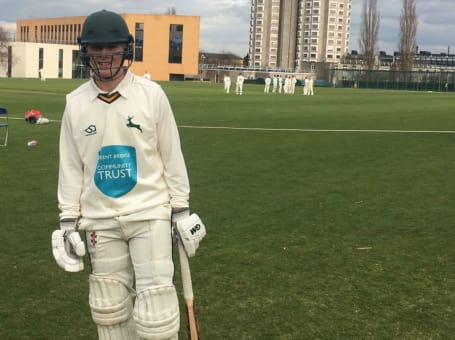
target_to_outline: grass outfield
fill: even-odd
[[[316,88],[314,97],[297,96],[265,95],[259,85],[245,85],[243,96],[223,95],[223,85],[168,82],[162,84],[170,99],[178,123],[192,187],[191,206],[204,220],[208,233],[191,265],[202,336],[205,340],[247,339],[450,339],[455,333],[454,311],[455,301],[455,208],[455,98],[453,94],[438,93]],[[59,120],[63,111],[66,94],[81,81],[0,79],[0,105],[8,108],[12,117],[8,147],[0,149],[1,213],[0,308],[0,339],[96,339],[96,329],[90,318],[88,303],[88,267],[80,274],[65,273],[57,267],[51,254],[50,234],[59,224],[56,198]],[[30,125],[23,121],[23,113],[30,108],[40,109],[52,122],[44,126]],[[32,138],[41,142],[36,148],[25,146]],[[182,324],[182,339],[187,338]]]

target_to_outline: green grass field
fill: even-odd
[[[455,94],[316,88],[314,97],[303,97],[299,87],[295,96],[265,95],[259,85],[244,85],[244,96],[224,95],[222,85],[172,82],[162,84],[170,99],[178,123],[192,187],[191,206],[204,220],[208,233],[191,265],[202,340],[333,339],[451,339],[455,333],[455,175]],[[0,105],[9,108],[11,119],[9,146],[0,149],[1,213],[0,302],[0,339],[96,339],[96,327],[91,321],[88,303],[88,269],[81,273],[66,273],[57,267],[51,254],[50,235],[59,226],[56,193],[57,184],[59,120],[64,109],[65,95],[81,81],[0,79]],[[53,122],[40,126],[26,124],[23,119],[24,112],[32,108],[40,109]],[[26,142],[34,138],[41,143],[36,147],[27,147]],[[182,308],[182,339],[186,338]]]

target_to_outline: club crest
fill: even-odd
[[[134,117],[135,116],[128,116],[127,121],[128,121],[126,125],[129,128],[134,128],[138,129],[142,134],[142,130],[139,124],[134,123],[132,120]]]

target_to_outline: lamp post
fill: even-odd
[[[200,68],[199,66],[200,72],[200,81],[203,81],[203,67],[206,57],[204,54],[201,54],[200,57]]]

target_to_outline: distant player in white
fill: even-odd
[[[243,87],[244,81],[245,79],[241,72],[237,77],[236,84],[236,88],[235,90],[237,95],[242,95],[243,93]]]
[[[296,77],[293,75],[291,78],[291,89],[290,93],[295,94],[295,89],[297,81]]]
[[[273,75],[272,84],[272,92],[275,93],[277,92],[278,83],[278,79],[276,75],[274,77]]]
[[[177,339],[179,328],[179,305],[173,281],[174,269],[172,250],[171,222],[178,225],[189,218],[189,183],[177,128],[169,102],[161,87],[157,83],[132,74],[128,69],[133,59],[133,39],[122,17],[115,13],[103,10],[89,15],[84,23],[79,41],[83,63],[92,70],[92,79],[67,95],[60,136],[60,159],[58,189],[58,202],[60,211],[60,228],[52,234],[53,253],[58,265],[68,271],[82,271],[85,248],[76,227],[85,232],[91,265],[89,281],[89,303],[93,320],[97,326],[99,339]],[[182,230],[177,226],[176,232],[182,236]],[[199,235],[198,243],[205,233],[205,229]],[[195,252],[188,241],[189,252]]]
[[[283,91],[284,80],[283,79],[281,76],[282,75],[278,76],[278,93],[280,93],[280,95]]]
[[[44,68],[40,68],[42,69],[39,69],[39,73],[40,79],[41,81],[45,81],[46,80],[46,76],[45,73]]]
[[[308,77],[305,77],[304,81],[303,90],[303,94],[304,96],[308,95],[309,84],[309,80]]]
[[[314,84],[314,80],[311,76],[308,80],[308,86],[307,95],[312,96],[314,95],[314,88],[313,90]]]
[[[270,77],[266,77],[265,80],[264,94],[265,93],[269,93],[270,91],[271,82],[271,78]]]
[[[225,75],[224,78],[224,92],[225,94],[229,94],[231,85],[231,80],[229,76],[230,75]]]
[[[284,80],[284,84],[283,91],[284,89],[284,94],[289,94],[291,91],[291,80],[289,76],[286,76]]]

